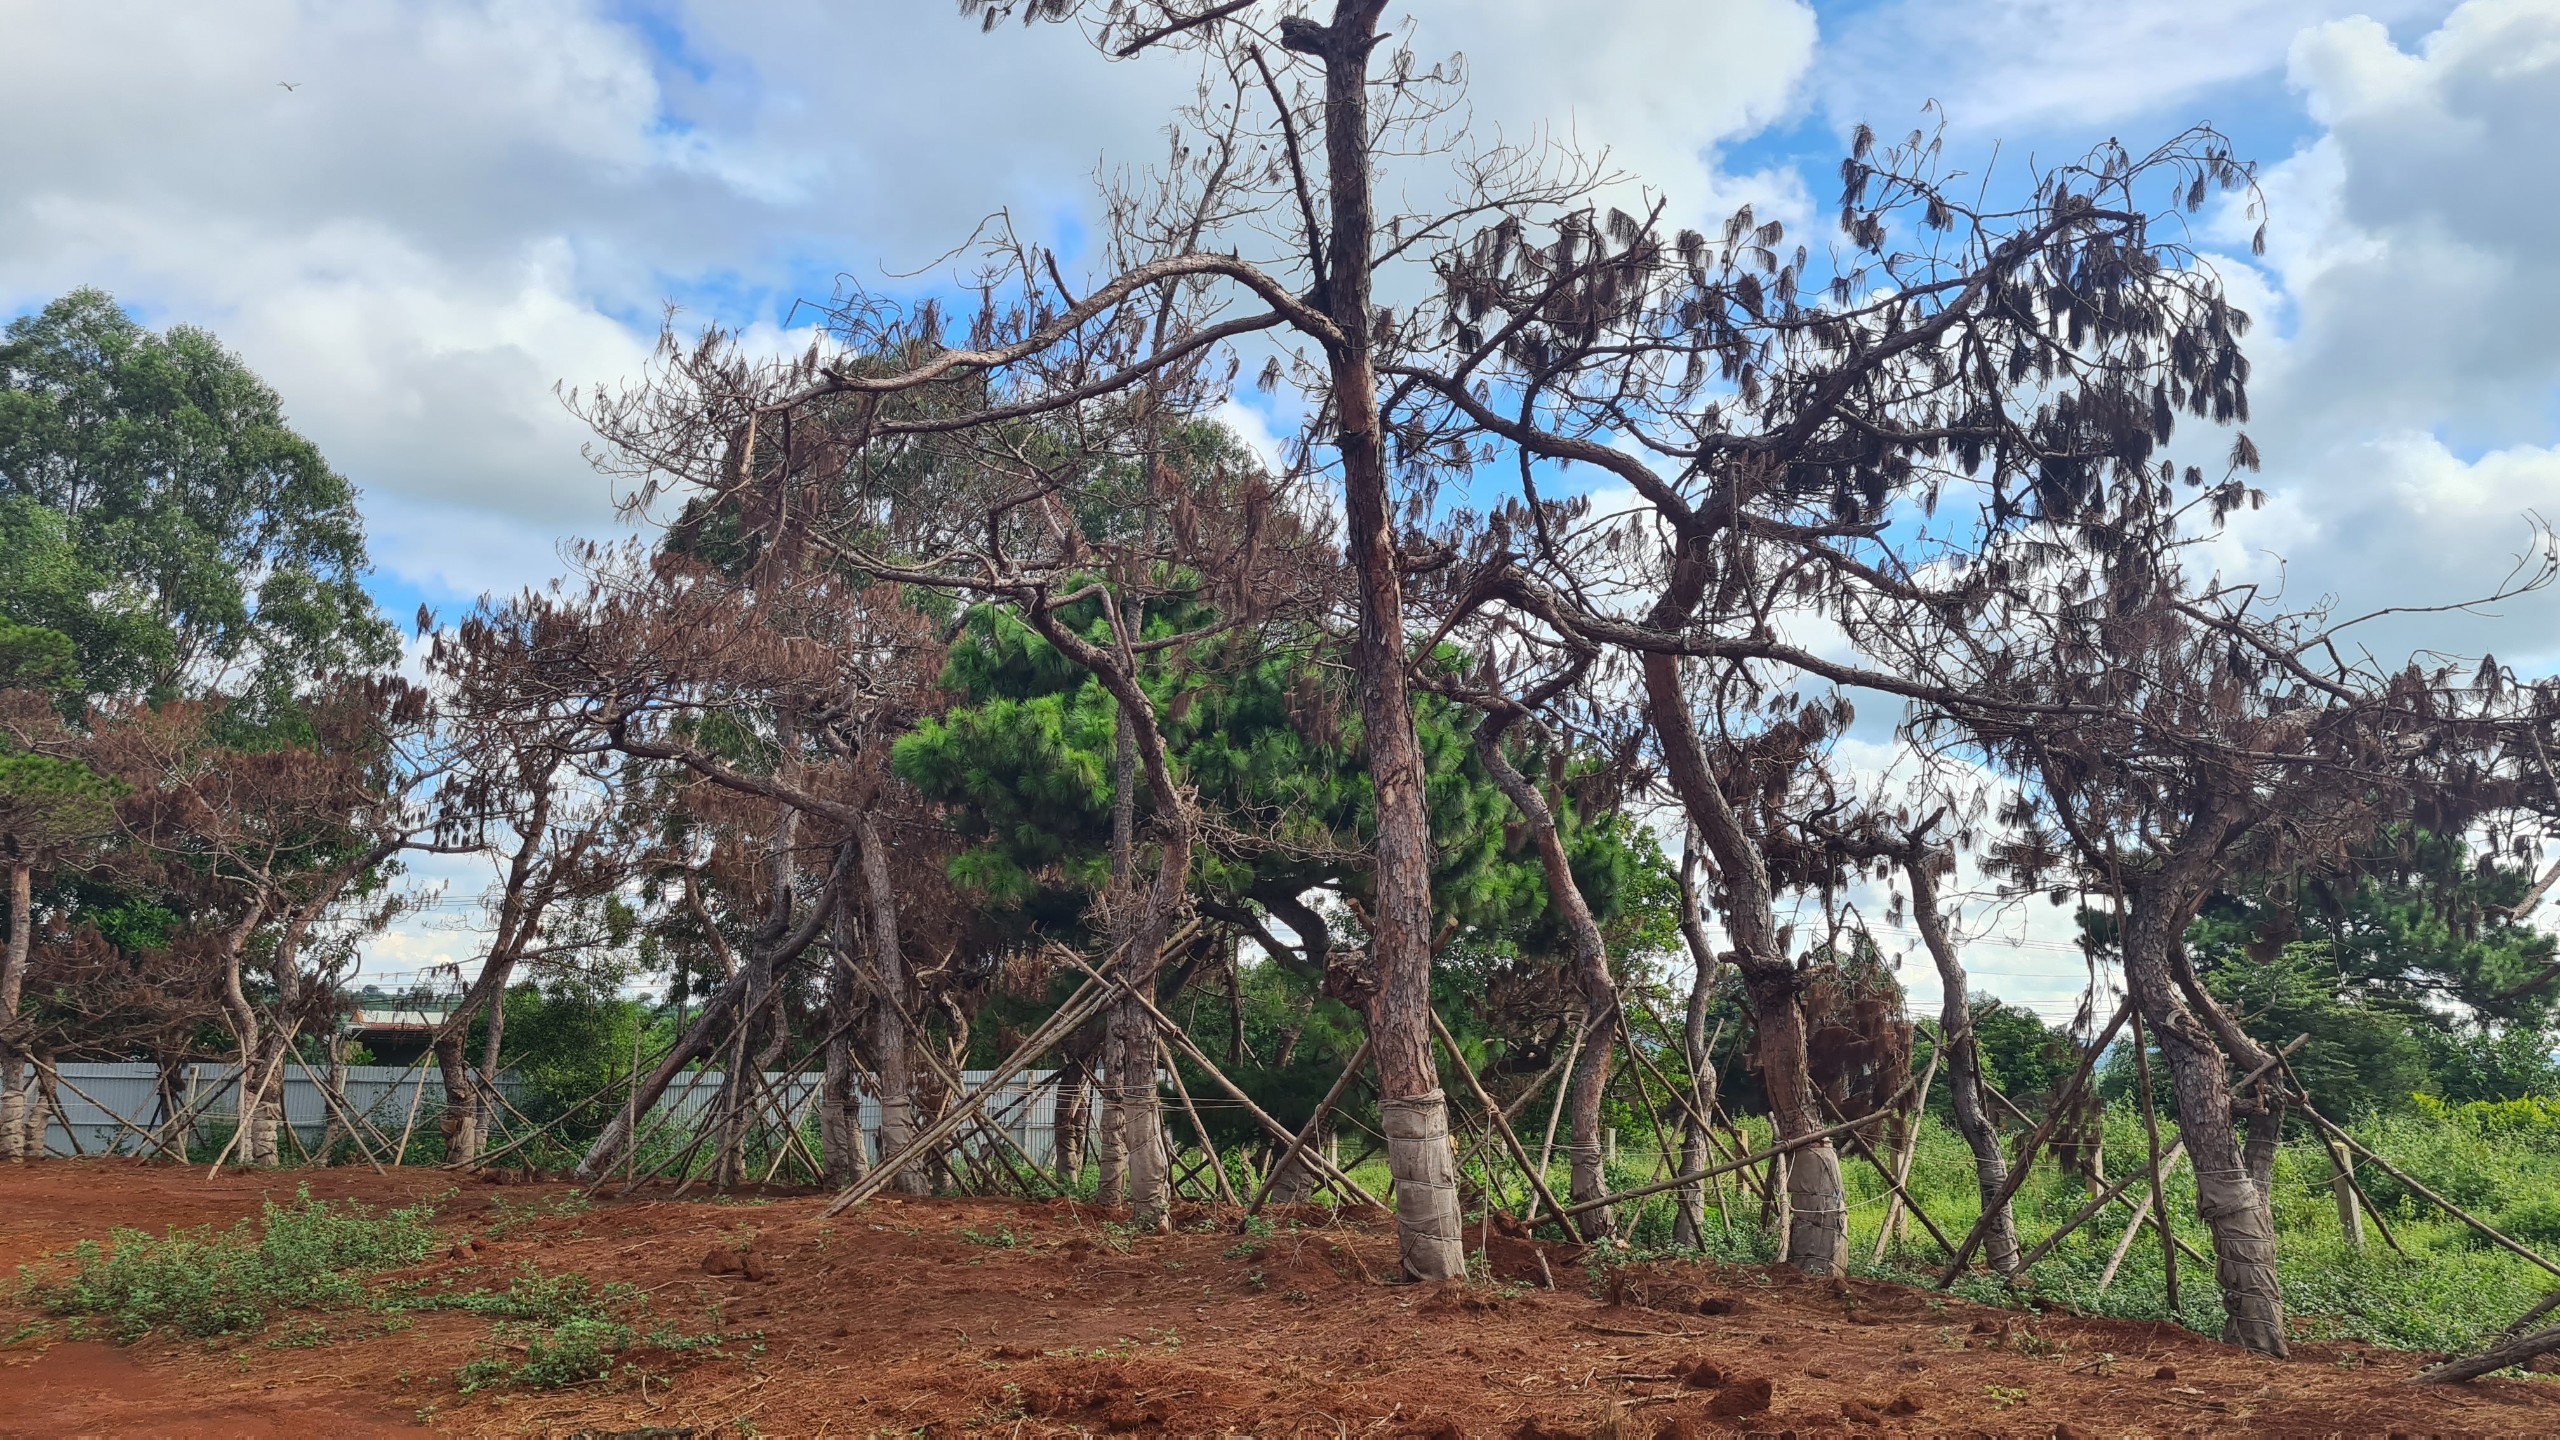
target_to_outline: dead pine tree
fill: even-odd
[[[2183,941],[2200,905],[2234,871],[2250,865],[2312,871],[2342,863],[2382,825],[2402,818],[2454,829],[2528,785],[2547,787],[2523,741],[2548,723],[2542,698],[2518,693],[2490,666],[2467,684],[2448,669],[2388,668],[2336,643],[2320,612],[2280,612],[2255,592],[2213,588],[2190,579],[2181,558],[2209,529],[2191,523],[2185,491],[2203,490],[2213,514],[2247,500],[2238,472],[2255,458],[2243,444],[2225,481],[2120,467],[2079,493],[2048,492],[2041,531],[1991,554],[2004,579],[1986,590],[1959,640],[1952,610],[1937,627],[1906,614],[1910,644],[1956,681],[1930,730],[1985,754],[2019,782],[2000,816],[2009,833],[1989,848],[1991,867],[2022,889],[2085,890],[2122,897],[2115,947],[2128,993],[2165,1062],[2228,1317],[2225,1338],[2274,1356],[2286,1350],[2269,1187],[2286,1106],[2272,1055],[2199,981]],[[2547,535],[2502,593],[2547,585],[2555,569]],[[2263,1078],[2235,1088],[2230,1066]],[[2002,617],[1996,638],[1979,626],[1992,613]],[[2004,569],[2036,546],[2039,559]]]
[[[1715,871],[1716,899],[1781,1139],[1805,1139],[1826,1128],[1806,1072],[1798,967],[1779,915],[1789,822],[1774,737],[1801,718],[1775,699],[1814,686],[1828,708],[1859,691],[1909,703],[1945,688],[1936,671],[1889,649],[1842,660],[1789,641],[1804,618],[1842,618],[1963,583],[1961,572],[1932,568],[1951,542],[1893,519],[1970,500],[1993,527],[2007,522],[2002,489],[2056,448],[2036,432],[2056,415],[2153,413],[2152,394],[2236,357],[2235,320],[2209,276],[2153,233],[2155,215],[2200,204],[2211,187],[2248,181],[2219,136],[2199,129],[2142,156],[2113,147],[2047,172],[2028,203],[1991,211],[1975,205],[1975,180],[1942,186],[1940,146],[1924,133],[1883,148],[1862,128],[1846,161],[1836,249],[1821,257],[1744,209],[1712,232],[1666,222],[1667,202],[1627,210],[1585,176],[1433,249],[1438,284],[1396,329],[1407,350],[1379,366],[1393,387],[1389,416],[1410,452],[1516,457],[1522,490],[1488,517],[1493,534],[1458,551],[1450,588],[1536,618],[1560,638],[1634,656],[1658,761]],[[1829,1144],[1805,1144],[1787,1155],[1788,1262],[1818,1274],[1845,1265],[1841,1164]],[[1635,492],[1643,524],[1540,494],[1540,467],[1586,466]],[[2085,426],[2088,446],[2147,456],[2154,438]]]

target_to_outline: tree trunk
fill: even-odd
[[[477,1091],[476,1078],[465,1057],[465,1034],[449,1025],[434,1039],[433,1051],[445,1091],[445,1103],[439,1126],[444,1142],[446,1162],[460,1166],[476,1160],[482,1148],[481,1106]]]
[[[1641,661],[1649,718],[1663,750],[1673,786],[1722,876],[1728,930],[1735,945],[1734,958],[1753,1013],[1757,1058],[1778,1141],[1794,1141],[1826,1129],[1811,1082],[1803,1018],[1797,1004],[1799,977],[1779,948],[1771,882],[1764,858],[1710,768],[1687,703],[1675,657],[1648,652]],[[1785,1163],[1787,1207],[1783,1261],[1815,1275],[1841,1274],[1846,1262],[1846,1197],[1838,1154],[1829,1140],[1820,1140],[1789,1153]]]
[[[624,1149],[631,1143],[631,1128],[650,1114],[676,1076],[711,1052],[714,1038],[744,992],[747,982],[744,967],[704,1000],[702,1008],[669,1051],[638,1084],[628,1105],[616,1109],[573,1174],[580,1184],[592,1184],[621,1160]]]
[[[868,904],[867,927],[874,970],[873,981],[877,998],[873,1015],[872,1051],[878,1074],[880,1120],[876,1154],[883,1160],[906,1149],[916,1134],[913,1067],[908,1048],[910,1041],[903,1013],[908,990],[893,881],[876,821],[866,810],[858,827],[860,861]],[[889,1184],[894,1193],[911,1196],[927,1194],[931,1178],[923,1166],[907,1165]]]
[[[1915,920],[1942,981],[1941,1037],[1945,1047],[1950,1099],[1957,1127],[1973,1156],[1980,1203],[1991,1217],[1980,1246],[1985,1263],[1999,1274],[2012,1275],[2019,1269],[2020,1253],[2013,1212],[2005,1198],[2009,1176],[2006,1157],[1985,1105],[1980,1054],[1972,1028],[1967,976],[1956,954],[1940,906],[1930,854],[1915,847],[1901,857],[1909,881]]]
[[[1119,1150],[1134,1227],[1148,1231],[1168,1231],[1171,1200],[1170,1168],[1157,1083],[1158,1038],[1153,1014],[1137,996],[1153,997],[1175,915],[1185,899],[1191,850],[1184,800],[1173,789],[1165,747],[1146,696],[1137,688],[1124,646],[1121,667],[1101,675],[1118,702],[1114,833],[1112,930],[1122,953],[1123,977],[1135,995],[1120,1002],[1110,1017],[1113,1039],[1109,1089],[1117,1115]],[[1159,870],[1141,905],[1135,886],[1135,791],[1143,767],[1154,806]]]
[[[1093,1123],[1091,1078],[1099,1039],[1073,1042],[1062,1053],[1053,1108],[1052,1164],[1062,1187],[1072,1193],[1079,1184],[1087,1157],[1087,1140]]]
[[[1694,968],[1684,1019],[1682,1054],[1691,1080],[1691,1105],[1683,1112],[1679,1145],[1679,1173],[1695,1177],[1708,1168],[1705,1120],[1714,1112],[1717,1088],[1706,1021],[1711,1006],[1719,969],[1705,930],[1703,912],[1695,885],[1696,853],[1693,837],[1685,846],[1680,875],[1680,931]],[[1705,1184],[1700,1178],[1681,1187],[1677,1194],[1673,1244],[1685,1248],[1704,1248]]]
[[[333,1023],[325,1047],[324,1069],[320,1082],[328,1097],[323,1107],[325,1118],[323,1135],[313,1154],[313,1162],[325,1165],[340,1141],[350,1135],[341,1118],[347,1108],[344,1084],[346,1047],[345,1031],[341,1025]]]
[[[4,960],[0,958],[0,1152],[11,1164],[43,1157],[42,1129],[36,1130],[29,1144],[27,1085],[28,1073],[27,1056],[19,1036],[19,1011],[30,957],[33,920],[32,865],[23,861],[9,865],[9,929]]]
[[[2209,1032],[2182,1003],[2169,958],[2195,907],[2179,897],[2191,892],[2185,857],[2173,857],[2165,873],[2131,889],[2123,943],[2126,982],[2167,1063],[2177,1106],[2177,1126],[2194,1164],[2198,1214],[2212,1231],[2217,1280],[2227,1312],[2223,1339],[2278,1358],[2288,1353],[2278,1274],[2276,1240],[2264,1193],[2252,1179],[2235,1127],[2224,1056]]]
[[[850,910],[840,910],[835,923],[835,962],[830,970],[826,1011],[827,1039],[823,1052],[822,1093],[818,1100],[820,1157],[825,1173],[821,1182],[838,1190],[860,1181],[867,1168],[860,1114],[860,1095],[853,1052],[852,1029],[860,1017],[861,985],[855,966]]]
[[[1103,1045],[1100,1093],[1101,1116],[1098,1137],[1098,1176],[1096,1204],[1107,1206],[1123,1205],[1127,1198],[1125,1123],[1120,1097],[1120,1082],[1124,1069],[1122,1036],[1115,1011],[1105,1020],[1110,1032]]]
[[[1374,987],[1366,1008],[1398,1215],[1399,1252],[1404,1272],[1418,1281],[1446,1280],[1464,1275],[1459,1198],[1429,1020],[1432,913],[1430,882],[1433,857],[1420,750],[1406,668],[1403,596],[1370,335],[1374,223],[1368,106],[1369,66],[1384,0],[1337,0],[1330,25],[1283,27],[1283,43],[1319,56],[1326,72],[1323,117],[1330,227],[1320,293],[1338,336],[1327,346],[1337,449],[1344,489],[1346,549],[1357,579],[1358,615],[1352,650],[1377,821],[1371,947]]]
[[[287,1042],[282,1026],[270,1028],[261,1044],[252,1048],[241,1087],[240,1120],[243,1130],[234,1158],[243,1166],[271,1167],[279,1163],[282,1123],[283,1051]]]
[[[1523,818],[1539,857],[1548,895],[1567,936],[1574,983],[1590,1020],[1588,1032],[1596,1042],[1585,1047],[1569,1084],[1570,1141],[1568,1146],[1570,1203],[1582,1205],[1608,1193],[1601,1130],[1602,1102],[1609,1081],[1620,1002],[1609,968],[1605,942],[1570,867],[1555,815],[1544,795],[1511,764],[1501,747],[1502,736],[1520,713],[1513,709],[1489,714],[1477,731],[1475,749],[1490,776]],[[1612,1234],[1615,1225],[1608,1207],[1585,1212],[1574,1226],[1588,1239]]]
[[[1153,1016],[1135,1001],[1123,1001],[1110,1017],[1116,1035],[1119,1070],[1115,1080],[1122,1131],[1121,1147],[1133,1227],[1144,1231],[1168,1232],[1171,1199],[1170,1172],[1157,1079],[1157,1038]]]

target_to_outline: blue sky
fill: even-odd
[[[0,315],[26,310],[76,284],[103,284],[149,320],[210,326],[281,390],[291,415],[364,490],[385,608],[405,620],[423,600],[445,611],[558,574],[561,536],[612,534],[612,497],[554,391],[634,374],[667,303],[778,345],[790,302],[927,263],[999,208],[1071,257],[1088,249],[1096,165],[1151,162],[1191,76],[1179,59],[1103,64],[1065,27],[978,29],[935,0],[173,0],[0,0],[0,124],[31,142],[0,150]],[[1746,199],[1808,240],[1824,233],[1843,136],[1861,118],[1896,136],[1941,104],[1957,164],[1977,168],[1998,144],[2003,177],[2116,136],[2138,148],[2199,120],[2219,126],[2265,170],[2272,249],[2250,261],[2243,227],[2206,216],[2199,238],[2259,320],[2255,421],[2272,503],[2233,528],[2217,563],[2350,606],[2443,600],[2495,579],[2525,540],[2528,510],[2560,519],[2560,255],[2545,241],[2560,213],[2548,136],[2560,132],[2560,0],[2151,0],[1893,0],[1809,7],[1794,0],[1419,0],[1404,6],[1422,59],[1467,55],[1474,136],[1563,129],[1669,193],[1682,219],[1710,223]],[[2534,669],[2560,666],[2551,597],[2494,616],[2385,628],[2376,646],[2489,650]],[[2055,929],[2031,923],[2014,990],[2050,998]],[[409,943],[408,960],[469,942]]]

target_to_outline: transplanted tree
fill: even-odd
[[[2555,707],[2548,692],[2518,688],[2492,666],[2468,683],[2450,672],[2348,659],[2322,612],[2276,612],[2256,590],[2192,584],[2180,562],[2226,506],[2207,492],[2201,519],[2172,471],[2122,467],[2091,475],[2080,493],[2047,487],[2038,525],[1992,554],[1977,609],[1951,608],[1900,633],[1957,685],[1925,732],[1959,738],[2021,782],[2003,817],[2011,831],[1990,848],[1992,866],[2024,889],[2092,893],[2121,912],[2113,928],[2127,990],[2168,1064],[2180,1131],[2195,1165],[2198,1211],[2212,1231],[2228,1339],[2277,1356],[2287,1348],[2269,1188],[2289,1097],[2274,1056],[2199,976],[2187,943],[2200,908],[2236,875],[2331,872],[2347,865],[2394,822],[2454,827],[2549,792],[2549,772],[2535,762]],[[2548,584],[2555,562],[2548,548],[2516,577],[2520,586]],[[2262,1077],[2236,1092],[2227,1065]]]

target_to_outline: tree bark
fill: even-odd
[[[878,1083],[880,1119],[876,1153],[884,1160],[911,1145],[917,1129],[914,1107],[914,1069],[908,1050],[910,1040],[902,1011],[908,991],[894,885],[875,817],[866,809],[858,825],[860,860],[867,900],[867,930],[873,964],[873,981],[878,999],[873,1012],[872,1050]],[[926,1194],[930,1186],[926,1168],[909,1164],[890,1182],[894,1192],[911,1196]]]
[[[1320,285],[1325,310],[1338,332],[1327,353],[1345,505],[1345,542],[1357,581],[1358,621],[1352,649],[1377,820],[1371,947],[1374,986],[1366,1007],[1396,1197],[1400,1260],[1409,1277],[1427,1282],[1464,1275],[1459,1199],[1429,1020],[1433,857],[1420,751],[1406,666],[1402,585],[1370,335],[1374,225],[1368,101],[1369,64],[1384,0],[1336,0],[1330,25],[1284,24],[1283,44],[1318,56],[1326,69],[1323,123],[1330,225]]]
[[[1105,1021],[1108,1033],[1102,1047],[1096,1204],[1114,1207],[1127,1202],[1127,1186],[1124,1113],[1120,1100],[1120,1085],[1124,1067],[1122,1038],[1115,1008]]]
[[[19,1014],[26,972],[30,961],[33,920],[32,865],[22,860],[9,864],[9,929],[4,960],[0,958],[0,1151],[11,1164],[43,1157],[42,1130],[35,1131],[33,1145],[28,1144],[27,1056],[19,1036]]]
[[[2202,864],[2195,835],[2188,842],[2159,872],[2130,886],[2122,949],[2127,985],[2166,1061],[2177,1106],[2177,1127],[2193,1162],[2199,1215],[2210,1229],[2214,1243],[2216,1278],[2226,1309],[2225,1340],[2279,1358],[2287,1353],[2286,1327],[2278,1276],[2276,1239],[2264,1193],[2253,1180],[2237,1134],[2223,1051],[2183,1002],[2173,974],[2171,954],[2193,913]]]
[[[1980,1202],[1989,1218],[1980,1247],[1985,1263],[1999,1274],[2012,1275],[2019,1271],[2020,1253],[2013,1212],[2007,1200],[2008,1161],[1985,1107],[1980,1054],[1972,1026],[1967,976],[1955,951],[1940,904],[1931,854],[1915,844],[1900,857],[1909,883],[1915,920],[1942,982],[1941,1042],[1944,1047],[1950,1099],[1958,1130],[1972,1154]]]
[[[1548,894],[1568,939],[1572,976],[1597,1043],[1586,1046],[1569,1081],[1569,1200],[1576,1205],[1596,1200],[1608,1193],[1601,1129],[1602,1101],[1609,1081],[1620,1000],[1609,970],[1605,942],[1570,867],[1553,809],[1503,753],[1500,740],[1517,713],[1488,716],[1478,729],[1475,749],[1491,778],[1522,816],[1539,857]],[[1587,1212],[1575,1225],[1587,1239],[1613,1234],[1611,1211],[1605,1206]]]
[[[1714,1113],[1717,1089],[1707,1025],[1719,968],[1707,935],[1695,881],[1697,855],[1693,837],[1685,846],[1680,873],[1680,931],[1693,965],[1693,976],[1684,1016],[1683,1055],[1691,1081],[1691,1106],[1684,1108],[1679,1145],[1680,1174],[1697,1177],[1707,1166],[1706,1118]],[[1677,1190],[1673,1244],[1696,1250],[1704,1245],[1705,1183],[1697,1178]]]
[[[1091,1078],[1101,1040],[1097,1037],[1071,1042],[1062,1051],[1053,1109],[1052,1166],[1062,1186],[1072,1194],[1080,1182],[1087,1155],[1087,1140],[1093,1124]]]
[[[439,1122],[447,1164],[466,1164],[477,1158],[482,1147],[481,1118],[483,1108],[477,1093],[476,1079],[464,1053],[465,1034],[447,1025],[435,1038],[433,1051],[446,1094],[445,1108]]]
[[[822,1093],[818,1102],[822,1183],[839,1190],[859,1181],[866,1172],[866,1157],[860,1117],[860,1092],[856,1077],[852,1032],[861,1015],[862,987],[856,968],[849,908],[841,908],[836,918],[826,1011],[827,1038],[823,1051]]]
[[[1727,928],[1735,946],[1733,960],[1746,990],[1754,1022],[1756,1051],[1778,1141],[1788,1143],[1826,1129],[1814,1097],[1798,995],[1800,978],[1779,948],[1772,886],[1762,854],[1712,773],[1687,704],[1675,657],[1648,652],[1641,661],[1648,711],[1674,787],[1723,879]],[[1839,1156],[1826,1138],[1788,1153],[1784,1167],[1786,1183],[1784,1261],[1816,1276],[1842,1273],[1846,1263],[1846,1196]]]

